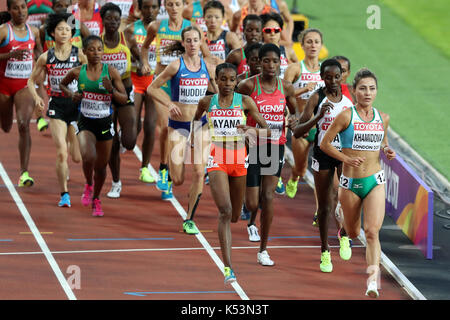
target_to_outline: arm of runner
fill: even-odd
[[[30,27],[35,39],[34,56],[36,61],[38,56],[39,58],[40,56],[43,52],[43,50],[40,38],[40,33],[38,28],[34,27]]]
[[[35,104],[35,106],[39,109],[37,110],[43,111],[45,106],[44,101],[38,94],[35,86],[40,78],[45,77],[47,56],[47,52],[44,52],[38,59],[38,60],[34,67],[31,75],[27,82],[27,86],[34,100]]]
[[[230,50],[238,49],[238,48],[242,47],[242,44],[235,32],[229,31],[226,35],[226,41]]]
[[[303,112],[301,114],[298,123],[296,127],[292,128],[293,134],[296,138],[302,137],[322,118],[324,113],[323,110],[326,108],[322,108],[322,112],[318,113],[313,118],[314,109],[318,102],[318,93],[314,93],[307,102]]]
[[[233,16],[232,21],[230,27],[230,31],[237,33],[236,32],[238,31],[241,19],[241,9],[237,11],[233,14]]]
[[[390,119],[389,115],[380,111],[379,111],[383,121],[384,129],[384,136],[383,141],[381,145],[381,149],[389,161],[396,157],[396,152],[392,149],[389,146],[387,132],[389,124]]]
[[[193,149],[194,145],[194,141],[195,135],[197,131],[199,128],[201,131],[201,123],[198,129],[197,127],[196,124],[200,120],[204,113],[208,110],[212,96],[206,96],[199,100],[199,102],[197,108],[192,121],[191,124],[191,128],[190,135],[188,141],[188,143]]]
[[[89,36],[90,34],[90,32],[87,26],[82,22],[76,22],[80,24],[80,30],[81,36],[83,39]]]
[[[137,61],[140,66],[141,64],[140,55],[140,51],[136,41],[136,39],[133,34],[134,32],[134,26],[135,25],[131,24],[124,30],[125,39],[128,47],[129,48],[133,58]]]
[[[71,98],[74,102],[78,103],[81,101],[82,97],[82,92],[72,92],[68,87],[69,84],[74,80],[78,80],[81,68],[81,65],[70,70],[64,77],[61,81],[59,85],[60,88],[66,96]]]
[[[239,83],[237,87],[236,92],[240,93],[244,95],[250,96],[253,90],[254,81],[253,77],[244,80]]]
[[[205,61],[208,71],[210,79],[208,86],[208,91],[211,92],[216,93],[218,92],[218,88],[215,79],[215,71],[216,65],[210,63]]]
[[[287,37],[286,41],[288,45],[289,44],[292,44],[292,36],[294,28],[294,22],[286,2],[284,1],[279,1],[278,4],[280,12],[280,14],[282,17],[285,23],[285,33]]]
[[[237,128],[242,130],[246,133],[252,134],[252,129],[256,134],[256,136],[270,137],[271,131],[267,123],[260,113],[257,106],[251,97],[244,95],[242,97],[243,105],[243,109],[248,112],[248,113],[255,121],[260,127],[260,128],[244,125],[238,125]]]
[[[321,142],[320,147],[321,150],[328,155],[342,162],[347,165],[354,167],[358,167],[365,161],[365,157],[350,157],[339,151],[334,147],[333,147],[331,143],[338,133],[346,129],[351,121],[351,109],[346,109],[339,114],[332,123],[326,132]]]
[[[155,70],[151,70],[151,68],[148,61],[148,56],[149,48],[151,44],[155,38],[158,30],[159,28],[160,22],[161,21],[158,20],[151,22],[147,29],[147,35],[141,48],[140,53],[140,60],[142,63],[142,68],[141,70],[143,75],[150,75]]]
[[[128,100],[128,96],[122,81],[119,71],[112,66],[108,66],[109,73],[111,78],[103,77],[102,82],[103,80],[103,85],[108,92],[111,93],[114,101],[121,105],[126,105]]]
[[[180,59],[177,59],[169,64],[160,75],[153,80],[151,84],[147,89],[147,93],[155,100],[163,105],[167,106],[169,110],[169,115],[173,117],[180,116],[182,115],[181,111],[178,106],[171,101],[171,97],[161,88],[165,83],[169,81],[175,76],[178,71],[180,64]]]
[[[182,12],[182,16],[184,19],[191,20],[192,17],[193,7],[192,3],[187,4],[186,2],[186,5]]]

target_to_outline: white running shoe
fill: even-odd
[[[377,281],[373,280],[375,281],[370,281],[367,288],[366,295],[372,298],[378,298],[379,294],[377,285]]]
[[[274,265],[274,261],[271,260],[269,255],[267,251],[268,250],[263,250],[265,251],[259,252],[258,251],[257,258],[258,263],[259,263],[264,266],[272,266]]]
[[[258,228],[254,225],[249,225],[251,226],[247,226],[247,230],[249,235],[249,240],[252,242],[258,242],[260,241],[260,237],[258,233]]]
[[[119,198],[122,187],[121,181],[119,180],[118,182],[114,182],[113,180],[111,190],[107,193],[107,197],[112,198]]]

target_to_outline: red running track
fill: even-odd
[[[305,184],[299,185],[299,191],[294,199],[277,195],[274,203],[275,213],[268,250],[275,263],[274,267],[262,267],[255,261],[259,243],[249,243],[245,220],[232,225],[233,244],[232,259],[238,282],[236,286],[224,286],[217,230],[217,209],[206,185],[195,216],[201,234],[195,237],[182,233],[183,209],[178,212],[174,206],[178,200],[185,211],[190,178],[189,173],[183,186],[174,188],[175,202],[165,202],[160,199],[161,194],[154,185],[144,184],[138,180],[140,163],[135,153],[130,151],[122,155],[121,177],[123,186],[120,200],[105,197],[111,185],[110,171],[101,195],[105,216],[101,218],[92,218],[90,208],[82,207],[80,199],[84,183],[80,164],[70,163],[69,189],[72,200],[72,208],[58,208],[59,192],[55,170],[55,148],[49,132],[39,133],[31,123],[33,142],[29,170],[36,183],[32,188],[18,188],[19,166],[17,125],[9,134],[1,133],[0,150],[0,161],[3,167],[0,191],[0,266],[2,273],[0,284],[0,299],[27,299],[134,300],[242,300],[365,300],[366,278],[365,249],[358,240],[354,240],[353,255],[350,261],[340,260],[335,226],[330,227],[330,242],[334,271],[328,275],[319,271],[320,245],[318,229],[311,225],[315,204],[313,191]],[[386,271],[382,269],[380,299],[393,300],[409,300],[409,296]],[[159,165],[158,142],[150,164],[157,169]],[[283,171],[283,176],[286,180],[290,170],[287,164]],[[141,135],[137,141],[140,148]]]

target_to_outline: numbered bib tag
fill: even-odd
[[[375,174],[375,178],[378,185],[383,184],[387,181],[385,181],[384,171],[383,170]]]
[[[319,172],[319,167],[320,169],[319,162],[314,158],[312,158],[312,162],[311,167],[314,171]]]
[[[342,175],[341,174],[340,181],[340,187],[347,189],[349,189],[350,178],[346,177]]]

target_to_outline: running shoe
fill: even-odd
[[[199,233],[199,231],[197,227],[196,226],[195,222],[191,220],[186,220],[183,224],[183,231],[188,234],[192,234],[194,235]]]
[[[318,216],[317,212],[314,213],[313,221],[312,225],[315,227],[319,227]]]
[[[247,210],[247,209],[244,203],[241,211],[240,219],[243,220],[249,220],[251,216],[251,212]]]
[[[92,202],[92,198],[93,186],[89,186],[88,184],[85,184],[85,186],[81,201],[83,206],[89,206]]]
[[[331,261],[331,256],[329,251],[327,250],[323,252],[322,251],[321,257],[320,270],[327,273],[332,272],[333,267]]]
[[[105,214],[104,213],[102,209],[101,202],[99,199],[93,199],[92,206],[93,211],[92,212],[92,216],[96,216],[101,217]]]
[[[71,207],[70,197],[69,193],[64,193],[61,197],[59,202],[58,205],[60,207]]]
[[[112,185],[110,190],[107,194],[107,197],[112,198],[119,198],[121,193],[122,185],[120,179],[118,182],[114,182],[113,180]]]
[[[281,177],[280,177],[278,181],[277,186],[275,190],[275,193],[280,195],[284,195],[286,190]]]
[[[207,185],[209,185],[209,176],[206,168],[205,168],[204,183]]]
[[[19,179],[18,186],[21,187],[29,187],[33,186],[34,182],[34,181],[29,175],[28,171],[24,171],[26,172],[23,172]]]
[[[270,257],[267,251],[268,250],[265,250],[261,252],[258,252],[257,257],[257,262],[262,265],[265,266],[272,266],[274,265],[274,261],[270,259]]]
[[[252,242],[258,242],[260,241],[260,237],[258,233],[258,229],[255,225],[251,224],[253,225],[247,226],[247,230],[249,235],[249,240]]]
[[[146,167],[144,167],[140,169],[140,175],[139,180],[145,183],[154,183],[155,181],[155,180],[151,174],[148,168]]]
[[[377,283],[377,281],[373,280],[374,281],[370,281],[367,287],[367,290],[365,295],[370,297],[373,298],[378,298],[379,296],[378,288]]]
[[[162,200],[163,200],[167,201],[172,199],[173,198],[172,187],[172,181],[168,182],[168,188],[167,190],[162,192]]]
[[[298,180],[296,181],[292,181],[294,180],[289,179],[287,184],[286,187],[286,193],[288,197],[293,198],[294,198],[297,192],[298,184]]]
[[[338,232],[338,237],[340,245],[340,251],[339,249],[340,257],[344,260],[348,260],[351,258],[352,254],[351,244],[350,240],[348,236],[341,236],[340,234],[342,229],[341,228]]]
[[[162,169],[164,170],[159,170],[159,178],[156,185],[157,189],[161,191],[167,191],[168,189],[168,170],[166,169]]]
[[[230,284],[236,281],[236,277],[232,269],[228,267],[225,267],[224,270],[224,278],[225,276],[224,283],[226,284]]]
[[[47,121],[44,118],[40,117],[37,120],[37,127],[38,131],[42,132],[43,131],[47,129],[49,125]]]

